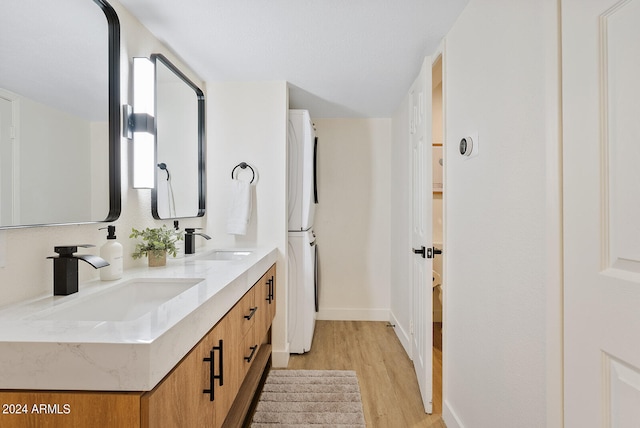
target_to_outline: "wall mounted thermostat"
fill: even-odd
[[[473,149],[473,139],[470,137],[465,137],[461,139],[459,147],[460,151],[460,154],[464,156],[469,156],[471,153]]]
[[[466,158],[472,157],[478,154],[478,134],[474,133],[464,137],[460,140],[459,147],[459,151],[462,156]]]

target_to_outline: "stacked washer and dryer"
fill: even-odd
[[[289,109],[287,145],[288,149],[288,249],[289,290],[288,309],[288,336],[291,353],[307,353],[311,348],[318,304],[318,290],[317,249],[313,227],[315,207],[318,202],[317,174],[316,170],[317,158],[317,138],[308,110]]]

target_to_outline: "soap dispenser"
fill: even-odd
[[[112,280],[116,280],[122,278],[123,268],[123,247],[120,243],[116,241],[115,226],[111,225],[108,226],[99,230],[108,229],[107,241],[100,249],[100,256],[110,264],[100,270],[100,279],[105,281]]]
[[[184,241],[181,239],[175,241],[176,253],[175,259],[176,258],[180,258],[184,257],[185,252],[184,251]],[[174,220],[173,225],[174,223],[174,228],[177,236],[181,236],[181,232],[179,226],[179,222],[178,220]]]

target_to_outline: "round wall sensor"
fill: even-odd
[[[468,136],[461,139],[459,146],[459,150],[461,155],[466,156],[470,156],[473,150],[473,138]]]

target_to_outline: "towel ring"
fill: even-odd
[[[237,168],[239,167],[242,169],[246,169],[247,167],[251,170],[252,174],[252,178],[250,182],[251,185],[254,181],[255,177],[255,172],[253,168],[248,164],[245,162],[241,162],[233,168],[231,175],[232,179],[236,179],[235,174]]]

